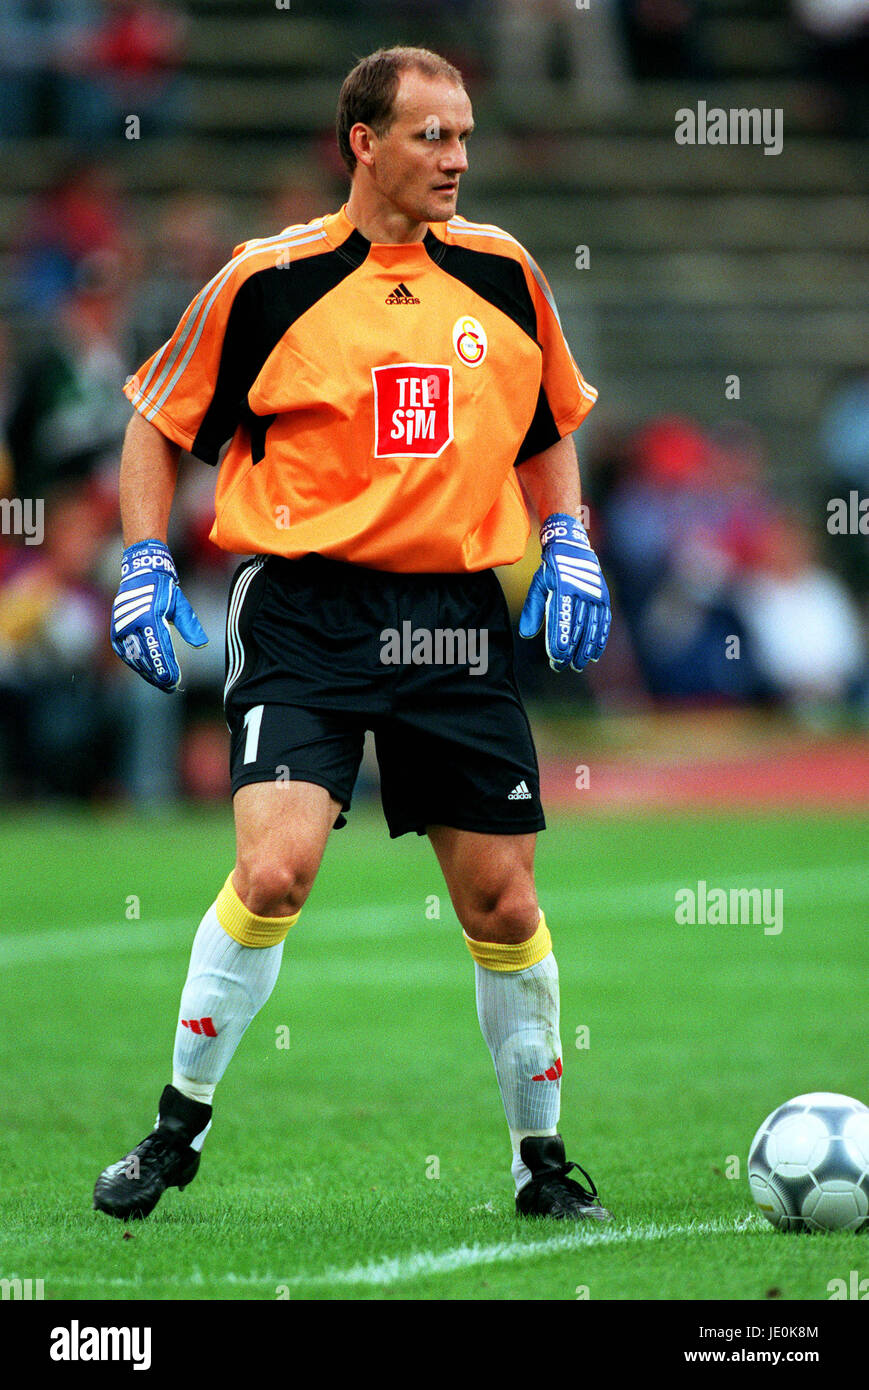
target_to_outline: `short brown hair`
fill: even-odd
[[[345,165],[352,176],[357,162],[350,145],[349,134],[353,126],[360,122],[370,126],[380,137],[388,130],[394,117],[393,107],[402,71],[414,69],[430,77],[442,77],[464,88],[463,78],[458,69],[441,56],[428,49],[398,46],[379,50],[360,60],[344,80],[339,96],[336,123],[338,146]]]

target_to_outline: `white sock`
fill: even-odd
[[[474,961],[478,1019],[491,1054],[508,1124],[513,1152],[512,1174],[518,1191],[532,1176],[520,1156],[520,1140],[531,1135],[555,1135],[560,1111],[561,1044],[559,1033],[559,1006],[558,969],[552,951],[536,964],[519,971],[493,971]]]
[[[173,1085],[189,1098],[210,1104],[217,1084],[222,1077],[246,1029],[271,994],[279,972],[284,942],[262,948],[239,945],[221,926],[216,913],[216,905],[212,904],[202,920],[193,943],[187,979],[182,993],[173,1058]]]
[[[522,1159],[520,1153],[521,1141],[526,1137],[549,1136],[557,1134],[557,1124],[543,1130],[518,1130],[510,1129],[510,1136],[513,1153],[511,1171],[517,1192],[531,1180],[532,1174]]]

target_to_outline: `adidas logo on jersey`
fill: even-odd
[[[532,799],[532,795],[527,786],[526,782],[523,780],[508,794],[508,800],[519,800]]]
[[[392,291],[385,301],[386,305],[395,304],[400,304],[417,305],[421,303],[420,299],[413,296],[405,284],[402,282]]]

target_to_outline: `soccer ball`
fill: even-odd
[[[837,1093],[817,1092],[797,1096],[771,1113],[756,1132],[748,1157],[748,1181],[756,1204],[765,1217],[780,1231],[846,1230],[856,1231],[869,1226],[869,1108],[857,1100]]]

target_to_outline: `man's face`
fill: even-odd
[[[415,70],[407,70],[401,74],[393,108],[394,120],[381,138],[372,133],[369,148],[374,160],[371,173],[382,197],[396,209],[416,222],[438,222],[447,220],[455,214],[460,176],[468,167],[465,143],[473,128],[471,103],[464,89],[443,78],[430,78]]]

